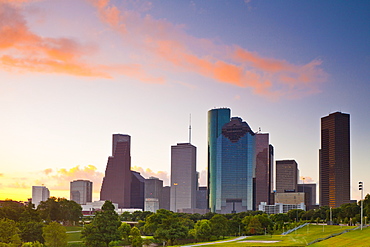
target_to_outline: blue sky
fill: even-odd
[[[366,1],[151,1],[66,0],[12,1],[0,0],[0,137],[0,162],[1,166],[0,199],[10,198],[24,200],[31,196],[31,186],[44,184],[50,188],[52,195],[69,197],[69,181],[81,178],[94,180],[95,196],[98,200],[101,180],[111,148],[111,134],[116,133],[130,134],[132,139],[132,166],[146,176],[155,175],[168,180],[170,165],[170,146],[188,140],[189,115],[192,115],[193,143],[198,149],[197,167],[202,176],[200,184],[205,184],[205,171],[207,164],[207,111],[215,107],[230,107],[233,115],[241,117],[256,131],[260,127],[264,133],[270,133],[270,142],[275,148],[275,159],[295,159],[299,165],[300,175],[318,183],[318,150],[320,146],[320,118],[336,111],[340,111],[351,114],[351,136],[352,198],[358,198],[357,182],[363,180],[366,194],[370,179],[365,176],[370,170],[366,153],[370,147],[369,115],[370,41],[370,4]]]

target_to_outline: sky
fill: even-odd
[[[49,188],[51,196],[69,198],[69,182],[76,179],[88,179],[94,182],[94,199],[98,201],[100,188],[108,157],[111,153],[112,134],[118,133],[131,135],[131,157],[132,169],[140,172],[144,177],[155,176],[164,180],[165,185],[169,185],[171,145],[190,141],[188,131],[191,117],[192,142],[197,148],[197,169],[200,174],[200,185],[206,185],[207,153],[207,112],[212,108],[229,107],[232,115],[240,117],[256,132],[268,133],[275,152],[275,160],[295,159],[306,182],[318,183],[318,151],[320,147],[320,118],[337,111],[351,114],[351,197],[359,200],[358,181],[364,181],[364,193],[370,193],[370,165],[367,153],[370,149],[370,82],[370,1],[295,1],[291,0],[277,1],[236,0],[222,1],[199,0],[187,1],[155,0],[151,1],[119,0],[0,0],[0,199],[26,200],[32,197],[32,185],[44,185]]]

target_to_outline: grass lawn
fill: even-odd
[[[81,237],[81,233],[80,231],[84,228],[80,227],[76,227],[75,226],[71,227],[65,227],[67,231],[67,233],[68,239],[67,237],[68,242],[77,241],[82,241],[80,237]],[[71,233],[68,233],[69,232]]]
[[[318,238],[322,238],[335,233],[341,232],[347,229],[353,228],[354,227],[328,226],[314,225],[310,225],[302,228],[290,234],[286,235],[268,235],[252,236],[248,237],[241,241],[235,242],[204,245],[205,246],[266,246],[306,246],[310,242]],[[259,241],[270,241],[266,243]]]
[[[312,245],[310,246],[369,246],[370,244],[370,228],[364,228],[361,232],[360,228],[359,230],[351,231],[347,233],[319,242]]]

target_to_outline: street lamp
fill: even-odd
[[[365,216],[365,227],[367,224],[367,216]]]
[[[361,231],[363,228],[363,183],[361,180],[359,183],[359,189],[361,192]]]

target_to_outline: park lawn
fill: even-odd
[[[365,228],[361,231],[360,229],[348,232],[332,238],[316,243],[310,246],[369,246],[370,244],[370,228]]]
[[[81,238],[81,230],[84,228],[80,227],[76,227],[74,226],[72,227],[65,227],[67,232],[67,241],[69,242],[82,241]]]
[[[334,233],[337,233],[353,227],[329,226],[324,225],[324,232],[323,230],[323,226],[319,225],[309,225],[307,230],[307,226],[304,227],[295,232],[291,233],[287,235],[268,235],[250,236],[241,241],[236,242],[222,243],[212,244],[203,246],[306,246],[310,242],[316,239],[325,237]],[[272,242],[267,243],[259,242],[247,242],[250,241],[279,241],[274,243]]]

